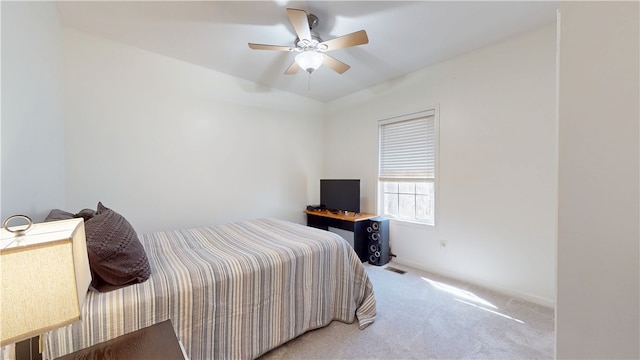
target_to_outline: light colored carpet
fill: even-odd
[[[373,284],[377,302],[377,317],[375,322],[364,330],[359,330],[356,323],[346,324],[336,321],[326,327],[309,332],[275,349],[261,357],[262,360],[287,359],[550,359],[554,357],[554,310],[477,287],[391,263],[391,267],[409,271],[404,274],[399,274],[380,267],[366,265],[367,271]]]

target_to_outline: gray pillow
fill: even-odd
[[[94,216],[95,216],[96,212],[95,210],[91,209],[84,209],[82,210],[73,216],[77,218],[78,218],[82,217],[84,220],[86,222]]]
[[[135,231],[129,222],[121,215],[106,207],[100,201],[95,215],[85,222],[85,228],[89,261],[93,279],[91,285],[95,290],[104,292],[113,290],[133,284],[146,281],[150,275],[150,266],[145,251],[139,240]]]
[[[65,220],[75,218],[83,218],[85,222],[87,221],[95,215],[96,211],[91,209],[82,209],[79,213],[75,214],[59,209],[52,209],[44,221],[47,222],[52,221]]]
[[[52,209],[44,221],[46,222],[64,220],[71,219],[75,217],[75,215],[73,214],[60,209]]]

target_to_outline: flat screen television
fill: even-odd
[[[321,207],[325,208],[331,211],[346,211],[360,213],[360,179],[320,179],[320,197]]]

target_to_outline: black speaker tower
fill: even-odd
[[[387,264],[390,258],[389,243],[389,220],[381,217],[375,217],[368,220],[369,223],[367,227],[368,239],[368,260],[369,264],[379,266]]]

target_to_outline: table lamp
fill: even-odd
[[[33,224],[30,218],[23,215],[15,215],[4,221],[0,234],[0,346],[11,344],[33,337],[80,320],[82,308],[91,279],[86,243],[84,223],[82,218]],[[8,222],[16,218],[22,218],[28,221],[27,225],[9,228]]]

